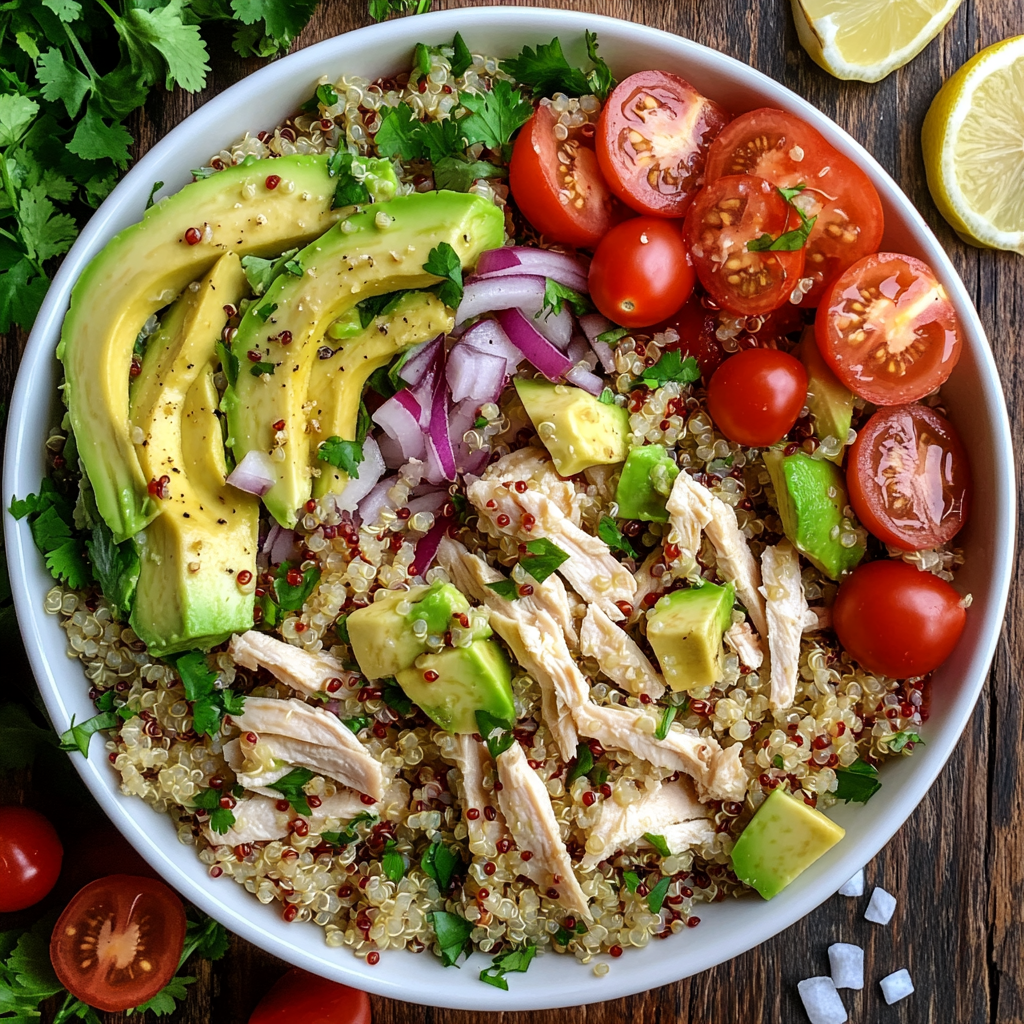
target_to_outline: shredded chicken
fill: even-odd
[[[644,605],[644,599],[650,594],[660,594],[671,577],[665,572],[659,577],[652,576],[652,570],[655,565],[663,562],[664,556],[661,548],[655,548],[646,558],[635,574],[637,588],[634,598],[634,620],[639,614]]]
[[[286,812],[277,810],[277,801],[261,794],[237,800],[233,813],[236,820],[230,829],[222,833],[215,832],[208,823],[203,826],[203,834],[212,845],[234,846],[282,838],[288,834],[291,821],[296,817],[295,812],[289,807]]]
[[[552,889],[558,892],[559,903],[588,921],[592,920],[587,898],[580,886],[561,835],[547,789],[537,772],[529,766],[525,753],[517,741],[495,759],[501,788],[497,794],[499,805],[520,853],[528,851],[533,855],[522,863],[522,872],[545,891]]]
[[[673,855],[677,855],[688,849],[710,842],[714,836],[714,825],[709,819],[694,819],[666,826],[660,834]]]
[[[522,482],[543,492],[574,525],[580,526],[580,496],[571,482],[559,476],[549,455],[545,450],[529,447],[514,451],[495,462],[486,469],[481,478],[486,483],[499,485],[507,490],[518,482]],[[522,512],[513,504],[509,514],[519,520]]]
[[[236,663],[251,670],[265,669],[278,679],[302,694],[311,695],[327,691],[327,685],[334,679],[344,680],[353,674],[344,669],[343,665],[330,655],[323,652],[311,654],[300,648],[279,640],[266,633],[250,630],[242,634],[233,635],[227,652]]]
[[[594,658],[598,663],[602,672],[618,685],[633,695],[646,694],[657,700],[666,691],[664,682],[647,657],[631,637],[622,629],[610,620],[598,606],[590,605],[580,631],[580,650],[584,656]]]
[[[748,623],[744,622],[735,623],[727,629],[724,635],[724,640],[737,655],[741,664],[755,670],[759,668],[763,662],[764,655],[759,637],[755,634]]]
[[[682,778],[672,783],[649,782],[638,801],[622,807],[613,799],[604,800],[597,822],[588,829],[587,852],[579,864],[581,870],[588,871],[617,851],[641,842],[645,834],[664,836],[668,829],[683,824],[692,824],[693,845],[714,836],[714,826],[708,819],[708,809],[698,802],[691,781]],[[673,853],[682,851],[673,849]]]
[[[792,545],[786,540],[777,545],[767,547],[762,554],[762,568],[764,585],[761,589],[766,598],[771,678],[769,701],[773,710],[788,708],[792,705],[795,696],[799,667],[801,636],[806,624],[811,620],[817,628],[818,617],[808,608],[804,592],[798,556]]]
[[[490,821],[485,812],[486,808],[493,807],[492,796],[483,786],[484,776],[492,771],[492,762],[486,745],[467,734],[442,737],[442,753],[455,763],[459,773],[462,791],[460,795],[464,819],[468,832],[470,852],[480,856],[493,857],[496,853],[496,845],[505,831],[503,822],[499,816]],[[477,817],[469,818],[466,812],[474,808],[478,813]]]
[[[270,745],[274,757],[290,765],[304,767],[329,777],[380,800],[384,792],[384,776],[382,766],[339,719],[325,710],[316,709],[297,699],[283,700],[248,696],[241,715],[232,716],[234,722],[242,732],[253,732]]]
[[[760,570],[739,527],[734,510],[684,471],[677,476],[667,503],[674,540],[681,550],[695,558],[700,545],[700,529],[704,530],[716,550],[718,576],[734,583],[739,600],[746,608],[754,627],[762,637],[767,635],[764,598],[759,590],[761,583]]]
[[[640,709],[617,705],[600,706],[588,700],[572,708],[577,729],[581,735],[598,739],[605,748],[625,750],[657,766],[685,773],[693,778],[700,799],[739,800],[744,797],[748,777],[739,760],[740,745],[734,745],[723,749],[714,737],[704,737],[675,725],[670,727],[664,740],[655,739],[656,717]]]

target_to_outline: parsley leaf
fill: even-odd
[[[292,562],[284,562],[275,570],[274,589],[278,604],[284,611],[300,611],[320,579],[321,571],[316,565],[302,572],[302,582],[294,585],[288,581],[288,573],[296,567]]]
[[[117,714],[107,710],[79,724],[75,724],[75,716],[72,716],[71,727],[60,736],[60,750],[71,752],[78,750],[84,757],[88,757],[89,741],[94,733],[118,728],[121,724],[121,720]]]
[[[545,309],[550,313],[559,313],[566,303],[576,316],[582,316],[594,309],[588,297],[549,278],[546,279],[542,313]]]
[[[576,779],[589,775],[594,766],[593,754],[588,744],[580,740],[577,745],[576,758],[566,777],[566,788],[570,787]]]
[[[457,77],[461,77],[472,64],[473,60],[472,54],[460,33],[457,32],[453,41],[453,48],[454,52],[450,62],[450,68],[452,76]]]
[[[598,54],[597,34],[589,31],[585,31],[585,39],[588,56],[594,65],[594,69],[587,75],[588,83],[594,94],[598,96],[601,100],[605,100],[617,83],[608,65]]]
[[[194,650],[180,655],[171,660],[181,679],[186,698],[192,703],[193,727],[198,734],[214,736],[219,732],[224,714],[241,714],[244,704],[244,696],[229,688],[217,689],[216,684],[219,677],[217,673],[210,670],[206,656],[202,651]]]
[[[381,860],[383,872],[391,881],[398,882],[404,877],[406,868],[403,856],[397,852],[397,844],[395,840],[388,839]]]
[[[508,170],[485,161],[469,161],[459,156],[447,156],[434,163],[434,184],[437,189],[461,192],[468,192],[474,182],[480,179],[491,179],[505,176]]]
[[[84,100],[92,88],[91,80],[73,64],[65,60],[59,49],[49,48],[38,60],[36,70],[37,77],[43,86],[42,93],[43,98],[50,102],[62,102],[69,117],[74,118],[78,113]]]
[[[683,357],[679,350],[671,350],[664,353],[654,365],[644,369],[642,376],[633,380],[630,385],[631,390],[644,385],[653,390],[669,382],[691,383],[700,379],[700,372],[696,359],[692,356]]]
[[[675,718],[678,711],[677,706],[671,705],[665,708],[661,719],[654,735],[657,740],[662,741],[667,738],[671,725]]]
[[[165,987],[148,1000],[136,1007],[127,1011],[127,1016],[137,1013],[141,1014],[149,1011],[158,1017],[173,1013],[177,1007],[177,1003],[186,999],[188,994],[187,987],[196,981],[195,976],[188,976],[174,975]]]
[[[209,815],[209,822],[211,830],[219,834],[226,833],[235,823],[236,819],[231,809],[221,808],[220,803],[223,794],[218,790],[211,788],[199,792],[194,799],[193,808],[206,811]]]
[[[490,149],[502,152],[507,160],[510,155],[511,137],[533,114],[533,105],[507,81],[495,80],[490,92],[473,93],[463,92],[460,97],[462,104],[470,113],[457,123],[470,144],[482,143]]]
[[[877,778],[878,773],[876,768],[859,759],[847,767],[839,767],[835,769],[837,779],[836,798],[849,802],[866,803],[881,787],[881,783]]]
[[[347,473],[352,478],[359,479],[358,465],[364,461],[363,445],[357,441],[345,440],[336,435],[330,437],[321,443],[318,449],[317,456],[319,460],[324,461]]]
[[[458,959],[466,950],[474,925],[457,914],[441,911],[436,911],[427,915],[436,935],[440,947],[442,963],[446,967],[455,965]]]
[[[621,551],[627,555],[634,558],[638,557],[636,551],[627,537],[623,535],[617,523],[612,517],[605,515],[599,522],[597,532],[599,539],[603,540],[611,549]]]
[[[777,188],[779,193],[796,211],[800,219],[800,226],[784,233],[774,239],[767,233],[749,241],[746,247],[748,251],[796,251],[804,248],[818,216],[808,218],[802,209],[793,202],[794,197],[807,187],[803,183],[792,188]]]
[[[437,883],[439,891],[446,892],[450,887],[453,876],[464,867],[463,863],[460,857],[445,846],[439,836],[435,836],[432,842],[427,846],[422,855],[420,863],[421,870]]]
[[[535,51],[526,46],[517,57],[501,62],[501,70],[513,77],[518,83],[531,89],[533,97],[551,96],[557,91],[573,97],[595,94],[604,100],[615,82],[607,65],[597,54],[598,47],[596,34],[587,32],[585,38],[588,54],[596,67],[588,74],[584,74],[581,70],[570,65],[564,55],[560,41],[557,37],[547,44],[538,44]]]
[[[656,849],[660,856],[665,857],[669,857],[671,853],[664,836],[648,833],[644,833],[643,837],[650,845]]]
[[[655,886],[650,889],[647,899],[649,909],[652,914],[658,914],[662,908],[667,892],[672,879],[669,875],[661,878]]]
[[[532,943],[524,943],[520,946],[515,947],[509,952],[495,956],[492,960],[492,966],[481,971],[479,976],[481,981],[508,992],[508,985],[504,975],[515,972],[524,974],[528,969],[536,953],[536,946]]]
[[[490,589],[506,600],[511,601],[517,600],[520,597],[517,584],[513,580],[507,579],[487,584],[487,588]]]
[[[463,294],[462,268],[459,256],[449,243],[442,241],[430,251],[427,260],[423,265],[423,270],[443,279],[437,290],[438,297],[448,306],[454,309],[460,304]]]
[[[909,744],[924,744],[923,739],[916,732],[904,730],[897,733],[891,738],[888,747],[891,752],[900,752]]]
[[[548,539],[543,537],[526,543],[527,554],[521,558],[519,563],[523,570],[539,583],[542,583],[564,563],[569,558],[568,554]]]
[[[268,787],[280,793],[299,814],[309,817],[312,812],[303,788],[314,776],[313,772],[305,768],[294,768],[283,777],[276,782],[268,784]]]
[[[486,743],[491,756],[495,758],[510,748],[515,740],[513,733],[514,722],[499,718],[483,710],[478,710],[475,714],[480,733]]]

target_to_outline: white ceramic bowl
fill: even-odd
[[[215,98],[177,127],[132,169],[90,221],[66,258],[44,302],[25,352],[12,402],[6,449],[3,503],[37,489],[44,470],[43,442],[48,426],[58,419],[56,345],[72,285],[89,260],[115,232],[140,219],[153,181],[164,180],[171,192],[190,181],[189,170],[242,134],[274,126],[297,108],[320,75],[358,74],[371,77],[408,67],[415,42],[447,43],[458,29],[474,51],[508,56],[523,46],[560,36],[570,54],[581,57],[583,29],[598,31],[602,53],[620,78],[639,70],[658,67],[678,73],[734,113],[765,105],[785,108],[810,122],[836,147],[864,167],[881,195],[887,224],[883,248],[915,254],[932,265],[959,311],[965,330],[964,355],[944,390],[952,416],[972,456],[976,493],[971,523],[961,538],[968,557],[956,585],[974,596],[962,642],[934,679],[931,717],[923,731],[928,743],[883,771],[884,786],[868,805],[839,806],[829,814],[847,829],[847,838],[769,903],[754,897],[706,907],[700,927],[627,953],[602,980],[570,958],[542,954],[526,976],[513,976],[507,994],[477,981],[477,972],[489,960],[478,954],[461,970],[444,970],[433,956],[387,951],[373,968],[344,950],[328,949],[317,926],[285,924],[276,906],[263,906],[230,879],[211,880],[192,848],[178,844],[171,821],[136,798],[124,797],[97,740],[89,761],[72,758],[97,801],[133,845],[180,893],[239,935],[293,964],[381,995],[450,1008],[518,1010],[558,1007],[610,999],[672,982],[726,961],[787,927],[816,907],[874,855],[910,815],[954,749],[985,681],[1002,622],[1010,577],[1015,523],[1015,477],[1006,409],[992,354],[968,294],[942,248],[904,194],[867,152],[814,107],[749,66],[682,38],[634,24],[575,12],[497,7],[453,11],[391,21],[326,41],[267,66]],[[48,709],[58,731],[94,713],[80,665],[65,655],[65,633],[43,610],[43,596],[54,585],[24,523],[5,517],[10,572],[24,641]]]

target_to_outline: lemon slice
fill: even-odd
[[[966,242],[980,246],[1015,251],[1024,255],[1024,35],[999,42],[978,53],[947,81],[934,99],[925,120],[922,135],[924,159],[929,187],[940,212]]]
[[[840,79],[876,82],[911,60],[939,33],[959,6],[961,0],[791,0],[800,42],[815,62]]]

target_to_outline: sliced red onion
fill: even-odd
[[[432,446],[427,443],[422,472],[422,479],[427,482],[435,485],[439,485],[447,482],[444,472]]]
[[[563,351],[567,349],[572,339],[573,327],[572,315],[564,305],[558,312],[544,311],[542,307],[535,309],[522,306],[522,311],[529,317],[537,330],[556,346]]]
[[[433,563],[441,541],[447,532],[453,520],[447,517],[438,517],[430,530],[417,542],[414,555],[414,563],[417,575],[424,576]]]
[[[588,313],[579,318],[580,326],[589,341],[592,342],[601,334],[613,329],[615,325],[605,317],[599,313]]]
[[[461,323],[485,313],[503,309],[522,307],[536,313],[543,307],[545,281],[543,277],[515,275],[505,277],[476,280],[465,285],[463,298],[456,315],[456,323]]]
[[[448,355],[446,374],[453,401],[457,402],[467,398],[483,403],[496,401],[500,394],[506,378],[506,359],[500,355],[485,353],[461,341],[453,347]]]
[[[485,252],[481,255],[476,268],[476,276],[482,279],[521,274],[543,276],[580,292],[588,292],[588,264],[579,258],[558,252],[529,247],[506,247]]]
[[[334,497],[337,510],[346,511],[355,511],[360,502],[371,493],[383,475],[386,467],[378,445],[372,436],[367,436],[363,444],[363,460],[358,466],[359,477],[350,477],[342,492]]]
[[[406,463],[406,457],[400,442],[381,431],[375,436],[387,469],[396,470]]]
[[[269,491],[276,481],[277,477],[273,461],[267,452],[254,449],[247,453],[226,478],[226,482],[242,491],[262,497]]]
[[[596,362],[596,358],[589,344],[583,336],[576,334],[572,339],[566,351],[567,356],[575,363],[580,363],[581,361],[594,360],[594,363],[590,363],[591,369]]]
[[[426,430],[429,425],[432,412],[433,400],[439,381],[443,382],[443,366],[436,364],[426,371],[415,385],[408,389],[410,394],[420,406],[419,425],[422,430]]]
[[[490,461],[490,449],[481,449],[471,454],[466,461],[465,464],[460,467],[466,476],[478,476],[483,473]]]
[[[502,356],[506,362],[506,372],[513,375],[524,356],[511,342],[498,322],[492,319],[479,321],[466,331],[462,338],[464,343],[482,352]]]
[[[469,446],[464,440],[466,433],[473,427],[477,417],[480,403],[470,398],[457,405],[451,410],[449,424],[449,432],[452,442],[458,471],[466,471],[468,466],[475,465],[477,452],[471,451]],[[483,452],[485,458],[489,457],[489,445]]]
[[[424,457],[424,440],[422,430],[423,409],[411,390],[403,389],[385,402],[372,414],[371,419],[381,427],[389,437],[397,441],[400,445],[404,460]]]
[[[409,500],[406,504],[411,516],[422,512],[437,513],[449,499],[448,490],[435,490],[430,493]]]
[[[519,309],[507,309],[499,312],[499,321],[512,343],[522,351],[527,360],[551,380],[556,380],[563,376],[572,366],[572,361],[556,348]]]
[[[297,555],[298,539],[294,531],[285,529],[275,524],[277,532],[272,528],[264,548],[268,554],[271,564],[280,564],[294,559]]]
[[[410,385],[417,384],[428,370],[435,366],[443,346],[443,337],[439,336],[418,346],[413,350],[399,371],[400,378]]]
[[[396,484],[398,477],[394,474],[380,480],[363,500],[359,503],[358,510],[362,522],[371,525],[376,525],[380,512],[385,508],[393,508],[393,503],[388,496],[388,491]]]
[[[449,432],[448,401],[448,390],[446,381],[442,378],[439,382],[434,394],[427,437],[427,449],[433,455],[445,479],[454,481],[457,473],[453,449]]]
[[[582,366],[576,365],[564,375],[567,380],[595,397],[600,396],[605,386],[603,379],[597,375],[587,370]]]

